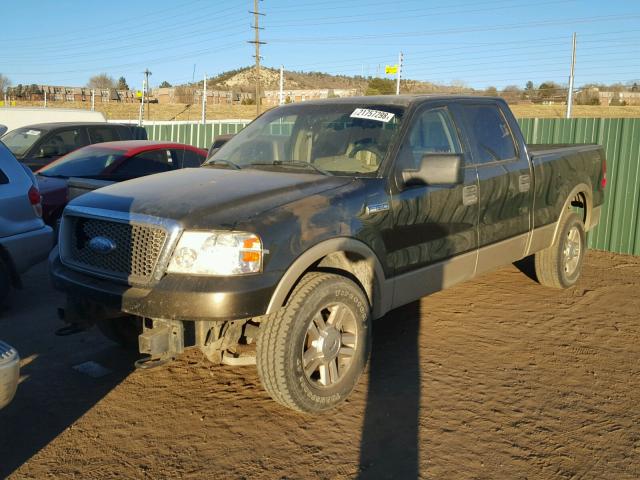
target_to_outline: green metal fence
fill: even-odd
[[[154,140],[173,141],[188,144],[207,149],[211,146],[213,139],[219,135],[225,134],[236,133],[243,129],[250,121],[227,121],[223,120],[205,124],[195,123],[173,123],[153,124],[145,126],[149,139]]]
[[[619,119],[599,118],[557,119],[519,119],[527,143],[551,144],[556,143],[596,143],[604,146],[607,158],[607,174],[608,182],[602,216],[599,226],[589,234],[589,247],[596,249],[640,256],[640,118]],[[151,125],[146,127],[150,139],[178,141],[205,148],[209,147],[216,136],[221,134],[236,133],[246,126],[247,121],[217,121],[206,125],[182,123]]]
[[[599,226],[589,234],[589,247],[597,249],[640,256],[640,119],[636,118],[615,119],[603,118],[580,118],[578,119],[519,119],[527,143],[596,143],[605,147],[607,162],[607,185],[602,216]]]

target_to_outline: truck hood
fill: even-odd
[[[240,220],[250,218],[263,212],[299,199],[348,184],[353,180],[345,177],[324,176],[319,174],[295,173],[288,171],[269,171],[254,169],[233,170],[212,168],[193,168],[153,175],[108,186],[86,194],[73,200],[69,205],[97,208],[114,211],[142,214],[178,221],[187,228],[210,228],[218,226],[231,227]]]

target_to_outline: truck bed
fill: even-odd
[[[600,146],[596,144],[527,144],[527,149],[532,157],[552,154],[567,153],[574,153],[587,151],[600,148]]]

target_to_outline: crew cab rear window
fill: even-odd
[[[108,127],[104,126],[97,126],[95,127],[89,127],[89,135],[92,143],[99,143],[115,141],[120,140],[119,136],[115,128]]]
[[[480,157],[476,160],[479,164],[514,159],[517,155],[514,140],[511,131],[505,118],[499,108],[495,105],[466,105],[463,110],[470,133],[473,135],[477,149],[477,155]]]

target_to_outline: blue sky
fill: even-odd
[[[640,79],[640,1],[612,0],[606,2],[590,0],[491,0],[487,1],[375,0],[263,0],[259,8],[264,11],[262,39],[268,43],[262,47],[263,65],[276,67],[283,64],[287,69],[345,74],[375,75],[384,65],[396,63],[399,50],[405,54],[404,77],[441,83],[459,82],[478,88],[515,84],[522,87],[530,79],[536,86],[547,79],[566,84],[569,71],[572,31],[578,34],[576,85],[594,82],[625,82]],[[15,84],[41,83],[84,86],[92,74],[104,72],[116,78],[124,75],[130,86],[140,88],[145,67],[152,71],[151,86],[155,86],[164,80],[176,84],[252,64],[253,48],[250,44],[253,0],[217,2],[210,0],[153,0],[94,2],[71,0],[23,0],[3,6],[3,48],[0,54],[0,71]]]

